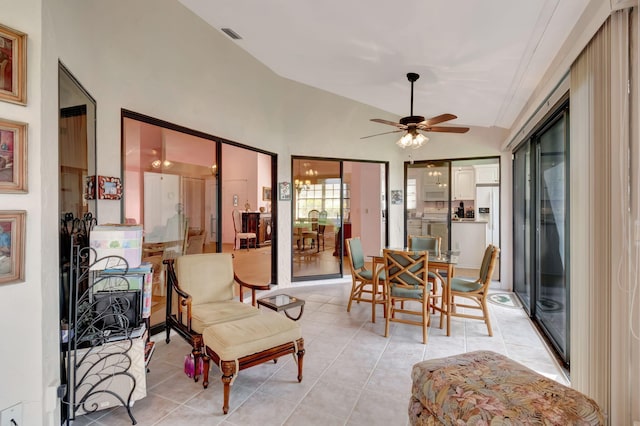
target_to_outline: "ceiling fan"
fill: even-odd
[[[410,116],[401,118],[398,123],[382,119],[375,118],[370,120],[372,121],[397,127],[399,130],[391,131],[363,137],[361,139],[392,133],[395,133],[404,131],[405,133],[397,143],[401,148],[411,147],[415,149],[420,147],[430,139],[423,135],[418,131],[429,132],[438,132],[465,133],[470,129],[467,127],[441,126],[434,126],[437,124],[452,120],[458,117],[452,114],[443,114],[426,119],[422,116],[413,116],[413,86],[415,81],[419,79],[419,74],[413,73],[408,73],[407,77],[411,84],[411,103]]]

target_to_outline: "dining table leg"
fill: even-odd
[[[445,303],[445,310],[444,314],[446,315],[446,335],[449,336],[451,335],[451,324],[450,326],[452,309],[451,290],[451,280],[454,273],[454,269],[452,264],[447,264],[447,274],[446,285],[443,281],[443,292],[442,296]],[[440,328],[443,326],[442,321],[442,317],[441,315]]]

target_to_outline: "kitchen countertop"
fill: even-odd
[[[488,223],[488,221],[483,219],[469,218],[464,218],[462,219],[452,219],[452,223],[480,223],[484,224]]]

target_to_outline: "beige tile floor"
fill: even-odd
[[[278,363],[267,363],[242,371],[232,387],[229,414],[222,415],[222,387],[216,366],[212,369],[209,388],[205,390],[183,373],[183,361],[190,348],[179,336],[174,336],[169,344],[164,343],[164,334],[155,336],[157,345],[147,378],[147,397],[135,403],[132,409],[139,425],[170,426],[196,425],[407,425],[408,419],[407,410],[411,386],[410,371],[413,364],[423,360],[483,349],[499,352],[561,383],[568,383],[557,363],[522,310],[489,304],[495,336],[489,337],[481,321],[452,318],[452,336],[447,337],[445,331],[434,326],[430,327],[428,344],[422,345],[420,327],[392,322],[389,339],[384,337],[384,320],[380,308],[375,325],[371,321],[370,304],[354,305],[350,313],[345,312],[351,283],[346,281],[338,284],[304,286],[278,291],[298,296],[306,300],[305,310],[300,322],[305,343],[304,378],[300,384],[296,379],[297,370],[292,356],[281,358]],[[123,407],[76,418],[73,425],[131,425]]]

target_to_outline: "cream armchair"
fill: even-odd
[[[180,256],[176,259],[168,259],[164,261],[167,268],[167,280],[168,286],[166,316],[166,342],[170,343],[170,332],[172,328],[193,346],[192,352],[197,363],[203,349],[202,332],[211,325],[246,318],[260,313],[256,305],[256,290],[270,290],[269,285],[255,285],[247,283],[238,278],[233,269],[233,259],[231,253],[206,253]],[[245,289],[251,289],[252,305],[243,303]],[[234,299],[234,284],[240,285],[239,300]],[[193,377],[198,381],[198,374]]]

